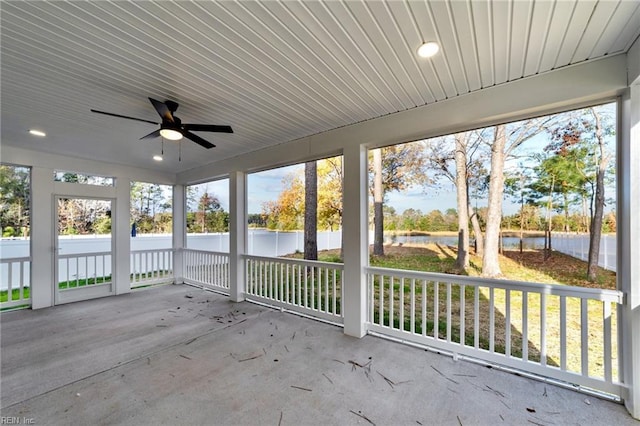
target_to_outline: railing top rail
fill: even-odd
[[[184,252],[201,253],[205,254],[209,254],[225,256],[229,256],[229,253],[227,252],[214,251],[197,249],[182,248],[181,250]]]
[[[16,257],[12,258],[2,258],[0,259],[0,263],[11,263],[20,262],[31,261],[31,257]]]
[[[606,289],[598,289],[557,284],[550,284],[516,281],[486,278],[462,276],[449,274],[403,270],[370,266],[365,268],[366,272],[412,279],[425,280],[446,283],[451,283],[468,285],[478,287],[488,287],[552,295],[574,297],[604,301],[614,302],[622,304],[624,295],[621,291]]]
[[[107,252],[91,252],[83,253],[67,254],[63,254],[57,255],[58,259],[62,259],[80,257],[104,256],[114,254],[110,251],[105,251]]]
[[[259,260],[273,262],[277,262],[281,263],[302,265],[313,266],[319,266],[326,267],[339,270],[343,270],[345,264],[341,263],[318,261],[301,259],[297,259],[278,257],[261,256],[251,255],[246,255],[242,255],[243,258],[253,260]]]
[[[140,253],[159,252],[170,252],[174,250],[171,248],[162,248],[160,249],[145,249],[131,250],[130,253]]]

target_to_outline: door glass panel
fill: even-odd
[[[112,270],[111,200],[72,198],[57,198],[57,248],[56,252],[57,278],[57,293],[78,289],[86,289],[91,287],[111,285]]]

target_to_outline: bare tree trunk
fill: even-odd
[[[498,277],[502,275],[499,263],[500,228],[502,216],[502,203],[504,188],[504,166],[505,156],[506,134],[505,125],[497,125],[495,129],[494,141],[492,145],[491,164],[487,220],[485,236],[485,249],[483,260],[482,275],[486,277]]]
[[[457,193],[458,227],[459,236],[457,256],[455,267],[458,271],[465,271],[469,266],[469,228],[468,197],[467,174],[466,133],[459,133],[455,135],[455,149],[454,156],[456,168],[456,176],[455,178]]]
[[[475,247],[476,255],[482,257],[484,256],[484,239],[481,228],[477,213],[473,207],[468,203],[468,211],[470,215],[470,219],[475,238]]]
[[[595,132],[599,147],[599,161],[596,179],[595,204],[593,216],[590,227],[590,236],[587,275],[589,281],[595,282],[597,278],[599,252],[602,229],[604,207],[605,201],[605,174],[608,161],[608,157],[605,151],[605,144],[600,117],[592,107],[591,112],[595,120]]]
[[[549,196],[547,206],[547,230],[545,236],[545,243],[544,260],[548,260],[551,255],[551,241],[552,221],[553,197],[552,199],[553,190],[555,183],[555,176],[553,174],[551,184],[549,190]]]
[[[305,202],[304,225],[304,259],[311,260],[318,260],[317,237],[317,165],[316,161],[310,161],[305,163]]]
[[[382,173],[382,156],[381,149],[374,149],[373,154],[374,182],[374,238],[373,255],[384,256],[383,237],[384,226],[383,221],[383,196]]]

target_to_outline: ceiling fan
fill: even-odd
[[[184,137],[208,149],[215,147],[215,145],[190,131],[218,132],[225,133],[233,133],[231,126],[225,125],[190,124],[182,123],[180,119],[173,114],[180,105],[176,102],[168,100],[161,102],[152,98],[148,98],[162,119],[161,123],[143,119],[116,114],[97,110],[91,109],[92,112],[122,118],[160,125],[161,128],[141,138],[142,139],[155,138],[161,136],[170,140],[179,140]]]

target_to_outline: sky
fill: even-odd
[[[397,214],[401,214],[406,209],[420,209],[424,214],[432,210],[438,209],[444,212],[448,209],[457,207],[455,188],[452,183],[444,183],[440,189],[415,187],[411,187],[401,193],[397,191],[386,193],[386,202],[395,209]],[[289,174],[298,172],[303,174],[304,164],[298,164],[250,174],[247,179],[248,214],[261,214],[263,202],[277,200],[282,189],[283,179]],[[229,211],[228,179],[209,182],[197,185],[197,193],[202,194],[205,190],[217,196],[224,210]],[[505,214],[514,214],[520,207],[505,199],[504,208]]]
[[[283,179],[289,174],[298,171],[302,172],[304,168],[303,163],[298,165],[288,166],[256,173],[249,174],[247,179],[248,187],[248,214],[262,213],[262,204],[267,201],[276,200],[282,190]],[[449,191],[440,190],[437,194],[435,190],[426,194],[422,188],[410,188],[402,193],[393,192],[386,194],[389,205],[393,206],[398,214],[409,208],[421,209],[425,213],[438,208],[443,212],[450,208],[456,208],[455,188],[451,184]],[[202,194],[205,190],[217,196],[224,210],[229,211],[228,179],[224,179],[197,185],[197,193]]]

